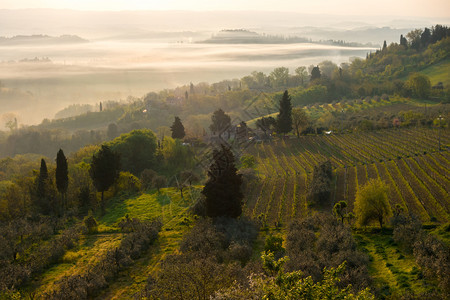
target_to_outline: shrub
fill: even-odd
[[[97,233],[98,231],[98,226],[97,222],[94,217],[93,217],[91,213],[89,215],[84,218],[83,222],[85,226],[87,229],[88,233],[92,234],[93,233]]]
[[[240,159],[241,164],[243,169],[250,168],[254,168],[256,164],[256,160],[254,156],[252,155],[243,155]]]
[[[284,256],[285,252],[285,250],[282,245],[283,241],[282,237],[270,235],[266,238],[265,243],[264,250],[266,253],[271,252],[274,254],[275,259],[279,259]]]
[[[141,183],[139,179],[135,176],[129,172],[120,172],[119,177],[116,184],[116,192],[122,192],[137,193],[141,188]]]

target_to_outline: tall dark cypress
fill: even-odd
[[[176,139],[180,139],[184,138],[185,134],[184,126],[183,125],[179,117],[177,116],[175,116],[175,118],[174,122],[171,127],[172,134],[172,138]]]
[[[46,196],[46,187],[48,176],[48,171],[45,160],[42,157],[41,162],[40,171],[39,173],[37,189],[37,194],[39,198],[42,198]]]
[[[57,154],[56,163],[56,174],[55,172],[57,190],[61,195],[61,200],[62,208],[65,208],[66,203],[65,202],[65,198],[68,187],[68,167],[67,160],[62,149],[60,149]]]
[[[211,217],[215,217],[224,216],[236,218],[240,216],[242,212],[242,203],[243,195],[241,191],[242,179],[240,174],[237,174],[237,170],[235,166],[235,158],[230,148],[221,144],[221,148],[213,151],[213,161],[208,172],[209,177],[202,192],[205,196],[206,214]]]
[[[289,95],[287,90],[286,90],[283,95],[282,99],[280,100],[279,107],[279,114],[277,117],[277,133],[281,134],[285,134],[290,132],[291,130],[292,132],[292,108],[291,99]]]
[[[36,202],[35,202],[41,214],[49,215],[55,213],[56,209],[53,196],[54,196],[53,192],[51,188],[51,181],[49,177],[46,163],[44,159],[41,159],[41,164],[39,174],[37,178],[36,187]]]

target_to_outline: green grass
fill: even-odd
[[[382,294],[386,296],[390,294],[403,294],[409,291],[416,293],[420,293],[430,288],[430,283],[421,277],[420,268],[416,263],[412,254],[403,252],[394,242],[390,233],[372,233],[367,232],[355,234],[355,238],[358,244],[359,248],[368,254],[370,258],[369,269],[370,275],[374,281],[373,286]]]
[[[431,84],[434,85],[438,83],[439,82],[443,82],[444,86],[448,87],[450,83],[450,59],[446,59],[446,60],[440,62],[422,70],[420,73],[426,75],[430,78]]]
[[[101,233],[97,234],[91,234],[82,239],[76,248],[66,252],[62,260],[62,263],[53,265],[34,281],[30,289],[34,289],[39,294],[43,293],[50,290],[58,280],[67,275],[71,275],[81,273],[86,269],[88,265],[93,263],[108,250],[118,245],[122,238],[122,234],[118,233],[110,233],[108,234]]]
[[[99,226],[101,231],[114,228],[121,219],[128,215],[131,218],[137,218],[141,220],[149,220],[161,218],[164,224],[170,221],[177,216],[185,211],[189,206],[193,205],[200,194],[200,186],[187,187],[183,192],[185,197],[181,198],[180,192],[174,188],[162,188],[159,193],[156,190],[146,193],[129,197],[125,196],[116,197],[110,200],[104,216],[99,218]]]
[[[429,231],[430,233],[434,235],[439,239],[445,243],[446,245],[450,247],[450,223],[445,223],[447,224],[443,224],[434,229]]]
[[[97,221],[99,225],[99,232],[95,234],[90,234],[83,237],[75,248],[66,252],[61,262],[50,267],[40,276],[34,280],[30,286],[25,289],[29,291],[35,291],[40,294],[50,290],[59,279],[66,275],[81,273],[90,265],[100,258],[108,250],[118,246],[123,236],[118,227],[119,221],[127,215],[131,218],[138,218],[142,220],[151,220],[157,218],[163,222],[163,227],[155,244],[139,259],[131,266],[122,271],[114,282],[109,283],[109,287],[102,293],[102,298],[108,298],[129,299],[134,294],[143,288],[149,275],[157,271],[161,260],[168,254],[176,253],[183,235],[191,226],[194,221],[187,213],[188,209],[200,196],[202,186],[193,186],[185,189],[183,199],[177,188],[162,188],[159,193],[155,190],[139,195],[130,196],[124,195],[114,197],[108,201],[105,216],[97,216]]]
[[[108,207],[106,215],[99,220],[99,224],[104,228],[114,228],[120,220],[127,215],[131,218],[138,218],[142,220],[148,220],[159,218],[163,221],[163,227],[155,244],[151,246],[149,250],[129,268],[126,269],[119,273],[118,278],[113,282],[109,286],[100,296],[100,298],[109,299],[128,299],[133,298],[133,295],[143,289],[150,274],[155,274],[159,269],[160,262],[168,255],[178,252],[178,247],[184,233],[190,228],[194,221],[187,213],[190,206],[194,204],[200,195],[202,186],[187,187],[183,192],[184,196],[182,199],[180,192],[175,188],[162,188],[159,193],[155,190],[141,195],[127,198],[117,198],[112,201]]]

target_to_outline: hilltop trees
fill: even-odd
[[[367,225],[372,221],[378,221],[381,229],[384,222],[388,220],[392,213],[388,198],[388,185],[379,179],[371,179],[363,186],[358,186],[355,202],[355,211],[358,225],[362,226]]]
[[[308,74],[306,70],[306,67],[302,66],[299,67],[295,69],[295,74],[299,77],[300,81],[300,83],[302,86],[304,85],[306,80],[307,80]]]
[[[313,81],[317,79],[320,79],[321,77],[321,72],[319,68],[319,66],[316,66],[312,68],[311,73],[311,79],[309,80]]]
[[[292,130],[292,109],[291,98],[289,95],[287,89],[283,94],[282,98],[279,103],[279,113],[277,117],[277,133],[281,134],[285,134],[288,133]]]
[[[174,122],[171,127],[172,134],[172,138],[177,139],[183,139],[185,136],[185,130],[183,125],[179,117],[177,116],[175,116],[175,118]]]
[[[67,160],[62,149],[60,149],[57,154],[56,163],[56,171],[55,175],[56,181],[56,186],[58,191],[61,195],[61,203],[63,210],[65,206],[66,195],[68,187],[68,167]]]
[[[242,211],[242,203],[243,195],[241,191],[242,180],[241,175],[237,174],[237,170],[235,166],[235,158],[230,148],[222,144],[219,149],[214,150],[213,155],[213,161],[208,172],[209,177],[202,192],[205,197],[206,214],[211,217],[225,216],[235,218],[241,215]]]
[[[104,213],[105,206],[104,199],[104,192],[110,188],[116,181],[118,179],[120,166],[120,156],[114,152],[106,145],[102,145],[101,149],[97,153],[93,155],[91,165],[90,171],[90,175],[93,181],[94,185],[98,192],[101,192],[101,205],[102,213]]]
[[[145,129],[138,130],[134,130],[126,134],[123,134],[107,144],[110,149],[120,155],[122,171],[128,171],[138,176],[145,169],[156,169],[155,167],[160,162],[157,162],[155,157],[156,149],[156,136],[151,130]]]
[[[288,85],[289,73],[289,69],[285,67],[278,67],[280,68],[276,68],[270,73],[269,77],[273,87],[282,88],[282,87],[286,88]]]
[[[407,47],[407,43],[408,43],[406,38],[402,35],[400,37],[400,45],[405,47],[405,48]]]

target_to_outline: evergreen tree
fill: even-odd
[[[214,135],[217,131],[219,133],[219,137],[231,124],[231,120],[230,116],[225,113],[222,109],[217,109],[213,114],[211,118],[212,122],[211,126],[210,124],[210,129],[213,133]]]
[[[38,180],[37,193],[38,197],[42,198],[45,197],[46,187],[45,187],[47,182],[48,176],[48,171],[45,160],[42,157],[41,162],[40,170]]]
[[[407,40],[402,34],[400,37],[400,45],[405,46],[403,47],[407,47]]]
[[[54,202],[54,195],[55,197],[54,191],[52,188],[52,183],[49,177],[46,163],[44,159],[41,159],[41,164],[39,174],[37,178],[36,189],[36,203],[39,209],[42,214],[49,215],[53,213],[56,213],[57,207]]]
[[[385,39],[384,41],[382,50],[384,53],[387,49],[387,44]]]
[[[181,139],[185,137],[185,132],[184,127],[179,117],[177,116],[175,116],[175,118],[174,122],[171,127],[172,134],[172,138],[177,139]]]
[[[118,178],[119,174],[120,164],[120,156],[111,150],[108,146],[102,145],[100,150],[95,154],[93,155],[91,164],[90,173],[93,183],[96,188],[98,192],[101,192],[101,205],[102,213],[104,213],[105,206],[104,199],[104,192],[111,186],[115,183]]]
[[[290,132],[292,129],[292,108],[291,99],[289,95],[287,90],[286,90],[283,95],[282,99],[280,100],[279,107],[279,113],[277,117],[277,133],[281,134],[285,134]]]
[[[56,186],[58,191],[61,195],[61,201],[62,207],[64,210],[66,202],[65,204],[65,202],[66,194],[68,186],[68,167],[67,160],[62,149],[60,149],[57,154],[56,163],[56,170],[55,174],[56,182]]]
[[[238,140],[242,141],[246,141],[247,139],[248,133],[248,129],[247,124],[243,121],[241,122],[240,122],[236,128],[236,136]]]
[[[427,48],[431,41],[431,33],[430,29],[427,28],[426,27],[422,33],[421,38],[421,43],[423,48]]]
[[[311,71],[311,81],[318,79],[322,78],[321,77],[321,74],[319,66],[315,66],[317,67],[313,67],[313,69]]]
[[[242,203],[243,195],[241,191],[242,179],[241,175],[237,174],[237,170],[235,166],[235,158],[230,148],[221,144],[221,148],[213,151],[213,161],[208,172],[209,177],[202,192],[205,197],[206,215],[212,217],[224,216],[236,218],[240,216],[242,212]]]

